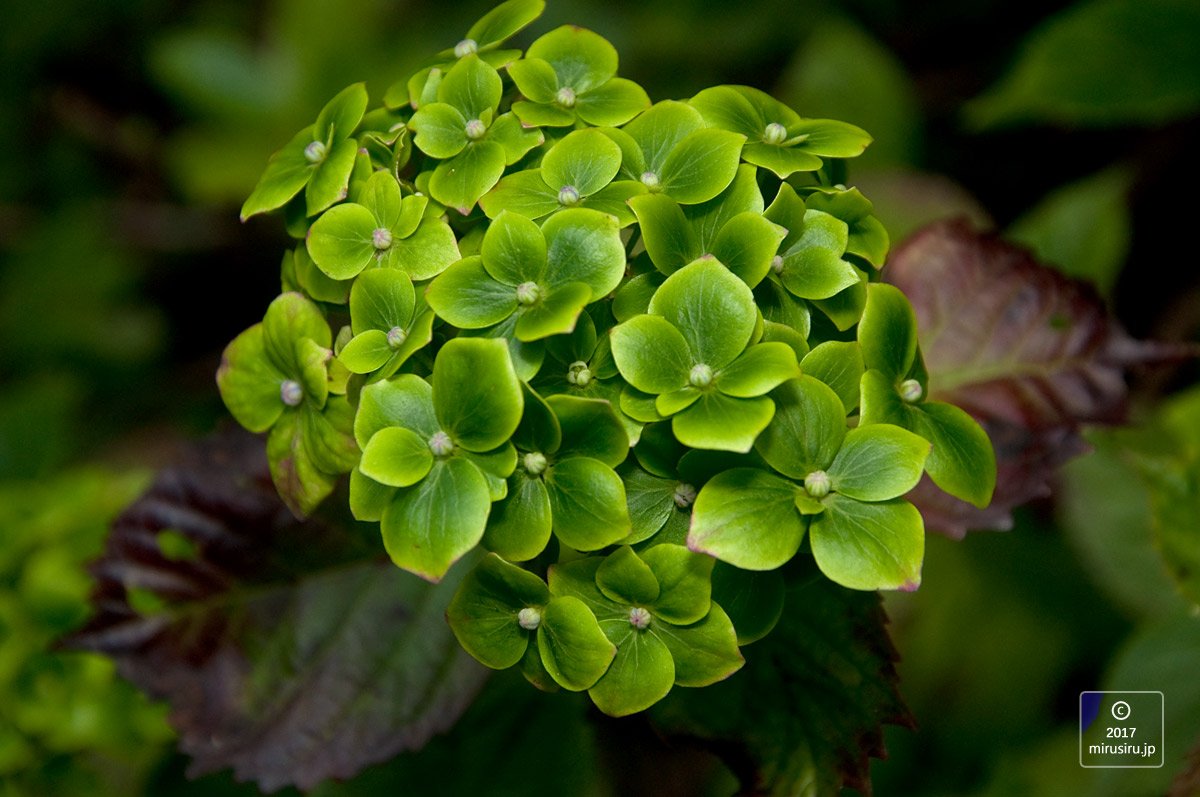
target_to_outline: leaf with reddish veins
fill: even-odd
[[[330,778],[345,779],[402,751],[421,748],[430,737],[453,726],[483,684],[487,672],[459,647],[442,616],[459,579],[452,577],[435,586],[400,571],[387,562],[375,541],[342,525],[297,521],[279,499],[272,485],[260,439],[238,431],[198,446],[185,461],[160,473],[151,488],[115,521],[103,556],[91,567],[98,584],[92,599],[96,615],[67,642],[72,647],[104,653],[115,659],[122,675],[156,698],[168,700],[182,750],[194,758],[188,774],[195,776],[230,767],[239,780],[252,780],[268,792],[292,784],[305,791]],[[158,534],[169,529],[184,536],[197,550],[195,557],[166,557],[158,546]],[[152,593],[165,607],[142,615],[129,605],[131,588]]]
[[[920,343],[929,377],[929,398],[959,405],[981,423],[997,449],[998,479],[991,505],[981,510],[942,492],[925,479],[909,497],[922,510],[927,526],[960,538],[968,529],[1008,529],[1011,525],[1010,509],[1049,492],[1047,481],[1058,466],[1089,449],[1078,434],[1082,423],[1119,423],[1125,418],[1127,394],[1126,373],[1132,367],[1189,355],[1185,347],[1133,340],[1108,312],[1093,288],[1037,263],[1028,251],[972,229],[965,221],[933,223],[915,234],[895,250],[883,275],[907,295],[917,315]]]

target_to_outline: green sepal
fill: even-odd
[[[322,312],[316,305],[300,293],[283,293],[274,299],[268,307],[263,319],[264,346],[266,354],[276,368],[292,378],[303,382],[304,359],[308,352],[300,345],[300,341],[307,339],[324,349],[330,349],[332,342],[332,334]]]
[[[768,342],[751,346],[730,364],[717,373],[715,383],[718,390],[727,395],[742,398],[750,398],[766,394],[784,382],[800,376],[801,370],[792,347],[782,343],[772,343]]]
[[[396,490],[378,483],[361,473],[356,467],[350,474],[349,483],[349,495],[348,504],[354,519],[362,521],[379,521]]]
[[[666,319],[655,315],[639,315],[613,328],[610,333],[613,357],[622,377],[632,386],[645,393],[660,394],[680,389],[688,384],[688,375],[694,361],[685,336]]]
[[[756,441],[755,449],[771,467],[784,475],[797,480],[805,478],[809,473],[828,468],[839,451],[846,433],[846,413],[840,399],[828,385],[810,376],[803,375],[797,379],[785,383],[771,393],[776,409],[772,422]]]
[[[603,560],[596,572],[596,583],[601,592],[612,601],[622,604],[646,607],[651,606],[660,596],[660,585],[650,567],[627,545],[623,545]]]
[[[616,717],[626,716],[646,709],[666,696],[675,682],[675,666],[671,651],[659,637],[648,630],[640,631],[625,623],[624,629],[609,631],[610,641],[616,636],[617,653],[605,675],[589,691],[589,695],[597,707],[605,714]],[[608,627],[619,628],[619,624],[615,622]]]
[[[554,395],[546,401],[556,417],[561,433],[561,445],[550,451],[556,451],[559,459],[581,456],[594,459],[614,469],[627,458],[630,448],[629,439],[624,427],[608,401],[565,395]]]
[[[555,212],[560,208],[557,191],[546,184],[539,169],[532,169],[513,173],[505,176],[486,194],[479,201],[480,206],[489,218],[496,219],[502,212],[506,211],[536,220]]]
[[[617,288],[625,273],[626,258],[618,222],[614,217],[586,208],[571,208],[555,214],[542,225],[547,247],[547,265],[545,276],[548,285],[554,287],[571,282],[583,282],[592,289],[592,301],[605,296]]]
[[[917,326],[914,312],[908,300],[898,288],[884,283],[875,283],[868,286],[866,301],[857,333],[865,367],[880,372],[889,378],[897,381],[906,377],[915,360],[917,349]]]
[[[431,377],[436,415],[442,428],[449,433],[455,443],[470,451],[487,452],[507,442],[520,422],[523,406],[522,390],[504,342],[492,339],[459,337],[448,341],[438,354]]]
[[[420,481],[432,468],[434,458],[427,441],[411,430],[399,427],[388,427],[377,432],[363,449],[359,469],[364,475],[381,484],[392,487],[408,487]]]
[[[662,276],[656,272],[637,275],[629,280],[619,289],[614,297],[611,307],[614,318],[619,322],[625,322],[637,315],[646,314],[653,294],[661,284],[663,280]]]
[[[718,450],[745,453],[751,450],[755,440],[768,426],[775,412],[775,405],[768,397],[737,398],[717,392],[706,392],[694,403],[686,409],[672,416],[672,428],[679,441],[693,448]]]
[[[745,136],[718,129],[704,129],[693,132],[673,147],[665,158],[659,178],[661,191],[682,204],[696,204],[712,199],[728,187],[736,175]]]
[[[703,394],[698,388],[689,385],[680,389],[659,395],[655,400],[655,409],[664,417],[669,417],[688,408],[700,400]]]
[[[545,7],[545,0],[506,0],[479,19],[468,31],[465,38],[474,41],[481,50],[494,48],[525,28],[540,17]]]
[[[480,329],[497,324],[513,314],[518,306],[515,288],[497,281],[487,272],[480,256],[472,256],[463,259],[452,265],[434,279],[427,289],[426,300],[439,317],[451,324],[462,329]]]
[[[654,265],[665,275],[670,275],[691,262],[701,254],[700,245],[680,205],[672,198],[660,193],[637,195],[628,202],[639,223],[643,242]]]
[[[332,491],[337,481],[337,476],[320,469],[314,461],[307,443],[304,413],[297,411],[284,412],[271,428],[267,438],[266,450],[272,480],[282,500],[298,518],[307,518]]]
[[[618,65],[618,55],[611,43],[592,31],[575,26],[565,25],[547,33],[533,42],[527,50],[527,58],[543,60],[552,66],[557,77],[559,87],[570,87],[578,96],[609,81],[616,73]]]
[[[566,127],[574,124],[576,119],[576,112],[551,105],[519,100],[512,104],[512,112],[519,118],[523,125],[534,127]]]
[[[414,145],[422,152],[434,158],[442,159],[451,158],[462,152],[468,141],[465,131],[466,119],[459,110],[448,104],[441,102],[423,104],[409,122],[409,126],[414,132]]]
[[[859,405],[860,384],[864,368],[861,350],[856,342],[827,341],[812,348],[799,363],[802,372],[823,382],[832,388],[842,402],[847,411],[851,411]]]
[[[632,528],[628,513],[624,485],[619,476],[609,467],[600,461],[584,457],[574,457],[559,462],[547,471],[544,479],[550,498],[555,536],[565,545],[579,551],[597,550],[625,538]]]
[[[424,379],[412,374],[404,374],[394,379],[375,383],[364,387],[359,396],[359,403],[354,422],[354,436],[360,447],[365,447],[373,436],[382,429],[395,426],[411,429],[426,440],[441,429],[434,410],[432,388]]]
[[[485,547],[510,561],[518,562],[533,559],[543,551],[550,540],[552,528],[552,511],[547,490],[541,479],[528,476],[523,470],[517,469],[508,480],[508,494],[504,499],[493,504],[482,543]]]
[[[540,130],[525,128],[520,119],[514,113],[507,113],[500,116],[492,123],[487,132],[487,140],[500,145],[505,152],[505,165],[513,165],[534,149],[542,145],[546,139]]]
[[[777,570],[758,572],[744,570],[722,562],[716,562],[712,574],[712,600],[724,608],[735,627],[738,645],[745,646],[757,641],[769,634],[781,617],[784,605],[785,586],[782,573]]]
[[[267,431],[279,418],[286,408],[281,397],[281,386],[287,376],[274,366],[266,354],[263,325],[259,323],[241,333],[225,348],[217,375],[217,381],[221,398],[238,423],[251,432],[259,433]]]
[[[748,211],[733,217],[721,227],[711,246],[710,253],[752,288],[757,286],[770,271],[773,258],[788,230],[767,220],[759,213]]]
[[[500,102],[503,88],[500,76],[496,69],[482,60],[475,54],[470,54],[458,60],[442,79],[438,89],[438,101],[452,106],[461,113],[465,120],[481,119],[489,112],[494,113]]]
[[[808,207],[828,213],[847,223],[849,230],[847,252],[863,258],[877,269],[882,267],[886,259],[890,244],[888,232],[880,220],[874,216],[872,203],[864,197],[856,187],[843,190],[823,188],[808,195],[807,201]]]
[[[563,438],[562,427],[550,403],[527,385],[523,383],[524,403],[522,419],[512,438],[514,444],[524,451],[546,454],[553,454],[559,450]]]
[[[583,691],[593,686],[608,670],[618,651],[601,629],[597,619],[580,599],[569,596],[559,596],[552,599],[546,606],[537,633],[537,642],[543,665],[554,680],[564,688],[573,691]]]
[[[739,641],[733,624],[728,616],[719,605],[712,603],[711,608],[701,619],[687,626],[660,623],[653,627],[654,633],[667,647],[673,658],[675,674],[675,684],[684,687],[703,687],[725,679],[740,669],[745,661],[738,647]]]
[[[807,299],[828,299],[859,282],[859,275],[851,264],[842,259],[848,239],[848,231],[845,223],[830,215],[819,211],[807,210],[799,238],[784,253],[780,280],[793,295]]]
[[[592,288],[584,282],[566,282],[546,289],[537,303],[526,308],[519,314],[515,329],[517,338],[526,342],[543,339],[553,335],[568,334],[573,331],[578,319],[592,296]]]
[[[828,471],[832,490],[853,499],[872,502],[897,498],[915,487],[921,476],[931,445],[923,438],[898,426],[887,424],[872,424],[849,430]]]
[[[959,407],[941,402],[925,402],[914,407],[911,430],[933,443],[925,467],[936,486],[948,493],[981,508],[989,505],[996,483],[996,457],[991,440],[983,429],[972,417]]]
[[[486,477],[475,465],[463,458],[451,457],[436,460],[427,476],[414,486],[398,490],[382,516],[381,527],[385,548],[395,565],[432,582],[438,582],[456,561],[477,545],[482,538],[492,501]]]
[[[620,147],[602,133],[594,129],[573,131],[547,151],[541,163],[541,176],[548,186],[556,191],[567,186],[573,187],[581,198],[595,193],[612,181],[620,169],[622,158]]]
[[[708,614],[711,606],[711,576],[715,560],[711,557],[691,551],[681,545],[664,544],[651,546],[641,554],[641,560],[645,562],[660,588],[657,598],[650,607],[654,616],[675,625],[687,625],[698,622]]]
[[[702,258],[672,274],[655,293],[650,302],[649,312],[663,317],[682,333],[695,362],[706,364],[715,370],[725,367],[744,351],[753,333],[757,316],[753,295],[749,287],[714,258]]]
[[[632,531],[622,542],[629,545],[635,545],[651,538],[662,529],[676,508],[673,497],[678,480],[657,477],[638,468],[632,468],[621,471],[625,487]]]
[[[651,105],[649,97],[644,89],[636,83],[624,78],[614,77],[603,84],[584,93],[577,98],[575,110],[579,117],[588,124],[598,126],[618,126],[626,123]]]
[[[466,215],[480,198],[497,183],[503,173],[507,160],[506,149],[500,144],[487,139],[468,143],[462,152],[450,159],[440,162],[435,169],[429,182],[429,192],[435,200]]]
[[[666,159],[681,141],[692,133],[706,127],[703,118],[698,111],[684,103],[666,99],[655,104],[618,131],[606,128],[604,132],[615,140],[623,150],[623,168],[631,179],[640,179],[643,171],[650,171],[661,177]]]
[[[693,508],[693,521],[688,537],[688,547],[740,568],[750,570],[771,570],[782,566],[797,553],[808,525],[793,504],[796,485],[756,468],[735,468],[717,475],[700,490]]]
[[[330,148],[326,157],[315,169],[305,189],[305,203],[306,211],[309,216],[314,216],[347,197],[349,188],[349,183],[358,151],[357,143],[351,139],[336,142]]]
[[[893,589],[914,590],[920,585],[924,548],[924,528],[921,514],[911,503],[898,499],[875,503],[866,503],[832,493],[825,499],[826,511],[814,518],[810,528],[810,542],[817,565],[825,575],[835,582],[851,589],[866,590]]]
[[[542,609],[550,600],[549,589],[538,577],[505,561],[495,554],[488,554],[464,577],[446,610],[447,621],[459,642],[466,651],[486,666],[496,669],[505,669],[522,661],[532,635],[518,624],[518,613],[524,608]]]

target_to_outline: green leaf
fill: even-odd
[[[821,211],[807,210],[800,236],[783,256],[783,269],[779,277],[790,292],[798,297],[810,299],[827,299],[858,283],[860,278],[854,267],[842,258],[848,241],[848,228],[843,221]]]
[[[546,606],[537,635],[538,647],[543,664],[556,683],[571,691],[581,691],[589,688],[601,678],[614,660],[617,650],[601,629],[594,615],[580,599],[569,596],[560,596],[552,599]]]
[[[548,587],[537,576],[510,564],[494,554],[489,554],[464,577],[447,608],[446,617],[452,631],[464,649],[483,664],[494,669],[507,669],[522,660],[530,641],[530,633],[519,625],[518,614],[524,608],[542,609],[550,599]]]
[[[547,245],[547,258],[546,281],[552,287],[570,282],[583,282],[591,288],[593,301],[615,291],[624,275],[626,260],[618,223],[614,217],[587,208],[573,208],[559,212],[545,222],[542,229]]]
[[[466,215],[480,198],[497,183],[503,172],[506,161],[505,149],[501,145],[491,141],[482,140],[469,143],[462,152],[451,159],[438,164],[429,182],[429,191],[435,200]]]
[[[911,416],[911,429],[932,443],[933,447],[925,464],[931,478],[941,489],[978,507],[988,506],[996,486],[997,472],[996,456],[989,436],[974,419],[959,407],[941,402],[926,402],[917,406]]]
[[[556,29],[534,41],[527,51],[528,58],[542,59],[551,64],[557,75],[560,86],[572,88],[579,95],[605,83],[615,75],[618,67],[618,56],[614,47],[599,35],[587,29],[567,25]]]
[[[755,450],[776,470],[793,479],[803,479],[810,473],[828,468],[839,451],[846,433],[846,410],[831,388],[810,376],[804,375],[795,380],[785,383],[770,394],[777,408],[772,422],[756,441]]]
[[[782,566],[797,553],[807,527],[794,505],[795,485],[758,468],[735,468],[719,474],[701,488],[694,505],[692,526],[688,536],[688,547],[740,568],[750,570],[771,570]]]
[[[758,285],[770,270],[773,258],[788,230],[769,221],[758,212],[748,211],[735,216],[722,226],[712,244],[710,253],[752,288]]]
[[[573,131],[550,149],[543,158],[541,166],[542,179],[553,189],[557,190],[568,186],[574,188],[580,197],[590,196],[611,182],[619,171],[622,159],[620,147],[597,129]]]
[[[465,130],[467,120],[459,110],[448,104],[440,102],[424,104],[413,116],[408,125],[415,133],[413,141],[416,147],[429,156],[440,159],[452,158],[462,152],[467,145],[468,141]]]
[[[475,41],[480,49],[496,46],[522,30],[541,16],[545,7],[545,0],[507,0],[494,8],[472,25],[465,38]]]
[[[307,185],[305,193],[307,215],[313,216],[347,197],[350,177],[353,170],[358,150],[357,143],[351,139],[334,143],[324,160],[317,165]]]
[[[617,652],[607,672],[588,692],[597,707],[607,715],[616,717],[625,716],[647,709],[667,695],[675,681],[675,669],[671,652],[656,634],[637,630],[626,622],[624,631],[615,641]],[[616,636],[617,632],[611,632],[609,638]]]
[[[434,410],[432,389],[426,381],[412,374],[405,374],[391,380],[383,381],[364,387],[360,395],[359,407],[355,416],[354,429],[355,438],[360,446],[365,447],[373,436],[382,429],[394,426],[399,426],[410,429],[427,439],[440,430]]]
[[[800,368],[793,349],[784,343],[762,343],[750,347],[733,362],[716,374],[715,385],[720,392],[730,396],[746,398],[764,395],[782,383],[800,376]]]
[[[655,293],[650,303],[649,312],[663,317],[682,333],[696,362],[706,364],[715,370],[725,367],[744,351],[754,330],[757,314],[753,296],[748,286],[716,260],[709,258],[699,260],[672,274]]]
[[[474,54],[470,54],[460,59],[446,74],[438,87],[438,102],[446,103],[458,110],[466,120],[480,119],[489,111],[494,112],[498,106],[502,95],[502,82],[497,70]]]
[[[718,129],[704,129],[693,132],[673,147],[663,162],[660,178],[661,190],[682,204],[695,204],[712,199],[728,187],[736,175],[745,136]]]
[[[715,392],[706,392],[688,408],[672,416],[672,428],[677,438],[686,445],[695,448],[739,452],[744,453],[750,451],[758,435],[768,426],[775,411],[775,404],[768,397],[746,398],[736,398]]]
[[[967,118],[979,128],[1033,122],[1065,127],[1110,127],[1122,125],[1157,125],[1193,114],[1200,105],[1200,87],[1195,78],[1200,72],[1200,61],[1193,43],[1200,37],[1200,10],[1191,4],[1160,0],[1091,0],[1048,19],[1028,37],[1008,75],[967,107]]]
[[[730,619],[720,606],[711,603],[711,610],[698,621],[685,627],[660,623],[652,626],[652,632],[664,642],[671,654],[675,664],[675,684],[686,687],[702,687],[724,680],[741,668],[746,663],[738,648],[737,634]]]
[[[314,139],[314,130],[311,126],[299,132],[281,149],[272,155],[266,169],[250,195],[241,208],[240,217],[244,221],[252,216],[280,208],[299,193],[308,183],[316,167],[305,158],[305,149]]]
[[[823,573],[833,581],[851,589],[867,590],[890,589],[914,590],[920,585],[924,548],[924,527],[920,513],[908,502],[897,499],[876,503],[864,503],[832,493],[825,501],[826,511],[814,518],[810,528],[810,540],[815,560]]]
[[[800,366],[802,372],[821,381],[832,388],[847,410],[852,410],[859,405],[860,384],[864,368],[861,350],[856,342],[828,341],[815,346],[801,361]]]
[[[597,550],[627,537],[631,530],[624,487],[620,478],[611,468],[599,461],[584,457],[575,457],[559,462],[547,471],[544,480],[550,497],[555,535],[565,545],[579,551]]]
[[[832,489],[836,492],[861,501],[881,501],[899,497],[915,487],[919,480],[931,447],[926,440],[900,427],[886,424],[872,424],[850,430],[828,471]]]
[[[269,429],[286,409],[281,397],[281,385],[287,377],[274,366],[266,355],[263,325],[257,324],[237,336],[225,349],[217,376],[218,387],[223,401],[238,423],[250,431],[260,433]]]
[[[556,93],[559,87],[558,78],[552,66],[547,61],[537,58],[527,57],[508,65],[507,70],[522,95],[535,103],[545,104],[554,102]]]
[[[605,400],[562,395],[550,396],[547,401],[555,416],[561,429],[561,448],[556,447],[559,458],[582,456],[592,458],[614,468],[627,458],[630,447],[628,435],[609,402]]]
[[[690,263],[702,254],[699,243],[679,204],[664,194],[643,194],[633,198],[628,202],[638,221],[644,245],[654,265],[664,274],[671,274]]]
[[[459,337],[448,341],[441,350],[434,365],[431,382],[438,421],[458,445],[472,452],[486,452],[500,446],[510,438],[520,422],[523,405],[522,390],[503,340]]]
[[[866,368],[879,371],[891,379],[898,380],[906,377],[915,359],[917,350],[917,326],[914,312],[908,300],[898,288],[885,284],[871,284],[867,290],[867,299],[858,331],[858,339]]]
[[[465,459],[451,457],[435,461],[428,475],[414,486],[399,490],[384,512],[381,525],[385,548],[395,565],[432,582],[438,582],[456,561],[477,545],[483,536],[491,501],[487,480],[477,467]]]
[[[649,568],[660,588],[659,597],[651,604],[652,612],[656,618],[661,618],[674,625],[689,625],[703,619],[709,612],[711,604],[711,577],[715,560],[711,557],[696,553],[680,545],[665,544],[653,546],[642,553],[641,558]],[[676,655],[677,664],[680,658]]]
[[[354,282],[349,298],[352,330],[355,336],[369,330],[378,330],[386,332],[395,327],[406,328],[412,321],[416,304],[415,292],[410,278],[403,272],[391,269],[374,269],[363,274]]]
[[[507,211],[535,220],[554,212],[560,208],[557,191],[546,184],[539,168],[506,175],[486,194],[479,201],[480,206],[489,218],[496,219],[502,212]]]
[[[525,308],[519,315],[516,327],[516,336],[523,341],[533,341],[559,334],[570,334],[574,329],[577,321],[592,295],[592,287],[582,282],[566,282],[545,290],[538,302]]]
[[[624,124],[649,107],[651,103],[646,91],[638,84],[624,78],[612,78],[603,84],[592,89],[578,97],[575,109],[581,119],[589,124],[597,126],[618,126]]]
[[[613,328],[610,333],[613,357],[622,376],[629,384],[646,393],[659,394],[677,390],[688,384],[688,374],[694,362],[684,335],[665,319],[659,316],[639,315]]]
[[[552,512],[548,493],[544,484],[540,478],[530,478],[522,469],[517,469],[510,478],[507,498],[493,504],[483,539],[483,545],[508,560],[516,562],[530,560],[541,554],[550,540],[552,528]]]
[[[512,315],[518,307],[515,288],[496,281],[485,269],[480,256],[472,256],[455,263],[435,278],[430,284],[426,293],[426,300],[439,317],[451,324],[462,329],[479,329],[497,324]]]
[[[659,597],[660,587],[655,575],[648,566],[627,544],[605,557],[596,572],[596,583],[601,592],[609,599],[619,604],[649,606]]]
[[[779,621],[783,611],[785,585],[781,571],[747,571],[722,562],[717,562],[713,569],[711,579],[712,600],[724,608],[736,629],[737,643],[743,647],[766,637]]]
[[[373,435],[363,450],[359,469],[364,475],[381,484],[393,487],[408,487],[418,482],[428,474],[433,464],[433,457],[428,441],[409,429],[389,426]]]
[[[373,244],[373,233],[379,226],[373,214],[366,208],[360,205],[347,203],[331,208],[319,217],[310,230],[306,246],[315,264],[329,277],[339,280],[351,279],[364,270],[376,257],[379,251]]]

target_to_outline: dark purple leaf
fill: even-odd
[[[981,422],[996,447],[999,474],[992,504],[983,511],[948,495],[925,480],[911,496],[921,509],[929,527],[960,537],[969,529],[1005,529],[1011,525],[1010,509],[1049,492],[1048,479],[1059,465],[1088,449],[1078,432],[1083,424],[1120,422],[1125,418],[1127,396],[1126,375],[1131,367],[1187,355],[1182,347],[1133,340],[1110,315],[1094,289],[1037,263],[1028,251],[972,229],[965,221],[933,223],[896,248],[883,274],[910,298],[918,319],[920,342],[929,374],[930,398],[957,404]]]
[[[882,724],[914,725],[912,718],[898,691],[897,654],[886,631],[887,620],[878,594],[847,590],[829,581],[810,566],[790,583],[782,619],[768,637],[743,649],[747,664],[732,678],[701,690],[676,689],[651,711],[651,719],[665,734],[701,743],[722,757],[741,781],[744,794],[835,794],[845,785],[870,795],[869,757],[885,758]]]
[[[356,525],[297,521],[279,499],[271,483],[261,440],[238,432],[201,445],[183,462],[160,473],[151,488],[116,520],[103,557],[94,564],[96,616],[69,641],[75,647],[106,653],[116,660],[122,674],[153,696],[168,700],[182,750],[193,757],[192,776],[232,766],[238,779],[253,780],[269,792],[291,784],[306,790],[329,778],[347,778],[402,751],[415,749],[456,721],[485,680],[485,671],[459,647],[443,618],[456,578],[434,586],[400,571],[380,556],[377,536]],[[160,534],[169,530],[191,541],[196,555],[165,554]],[[152,595],[151,608],[137,598]]]

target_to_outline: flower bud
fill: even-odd
[[[528,631],[534,631],[539,627],[542,618],[541,613],[537,608],[531,607],[522,608],[518,613],[518,623],[521,628]]]
[[[921,399],[924,393],[922,386],[916,379],[909,379],[902,382],[899,386],[899,394],[906,403],[913,403]]]
[[[592,381],[592,374],[586,362],[581,361],[577,361],[570,364],[567,374],[567,380],[569,384],[581,387],[586,387]]]
[[[641,182],[652,192],[656,191],[660,186],[660,179],[657,174],[651,171],[645,171],[640,178]]]
[[[576,206],[581,200],[580,194],[574,186],[567,185],[561,188],[557,197],[559,204],[568,207]]]
[[[281,383],[280,390],[280,397],[283,403],[290,407],[295,407],[301,404],[305,395],[302,387],[297,381],[291,380],[286,380]]]
[[[486,127],[480,119],[470,119],[465,126],[465,134],[468,139],[473,141],[481,139],[486,134]]]
[[[708,387],[713,382],[713,371],[711,367],[706,364],[701,363],[693,366],[689,374],[689,381],[691,385],[700,388]]]
[[[393,350],[399,349],[407,340],[408,334],[403,328],[397,326],[390,329],[387,333],[387,345]]]
[[[681,509],[689,509],[695,501],[697,496],[697,490],[693,485],[681,482],[676,487],[673,494],[673,499],[676,506]]]
[[[374,230],[372,234],[372,243],[376,250],[382,251],[390,248],[393,242],[393,236],[389,229],[381,227]]]
[[[454,48],[454,54],[456,58],[462,58],[469,54],[476,53],[478,49],[478,44],[472,39],[467,38],[460,41]]]
[[[548,464],[547,459],[541,452],[531,452],[524,455],[522,462],[524,468],[527,473],[532,476],[540,476],[546,469]]]
[[[538,285],[533,282],[525,282],[517,286],[516,291],[516,298],[520,304],[528,306],[537,302],[541,296],[541,291]]]
[[[831,487],[831,482],[827,473],[822,470],[818,470],[807,475],[804,479],[804,487],[807,493],[812,497],[818,499],[822,498],[829,494]]]
[[[645,608],[639,607],[633,607],[629,613],[629,622],[635,628],[641,630],[648,628],[651,622],[651,615]]]
[[[307,145],[304,150],[304,158],[311,164],[317,164],[321,162],[325,159],[327,152],[327,147],[323,142],[315,140]]]
[[[781,124],[773,122],[765,127],[763,134],[763,142],[772,145],[778,145],[783,143],[787,138],[787,129]]]
[[[428,440],[428,445],[432,453],[437,457],[444,457],[449,455],[453,452],[454,446],[452,441],[448,434],[443,431],[438,431]]]
[[[571,109],[575,106],[577,98],[576,92],[571,87],[562,87],[557,92],[555,98],[558,104],[565,108]]]

